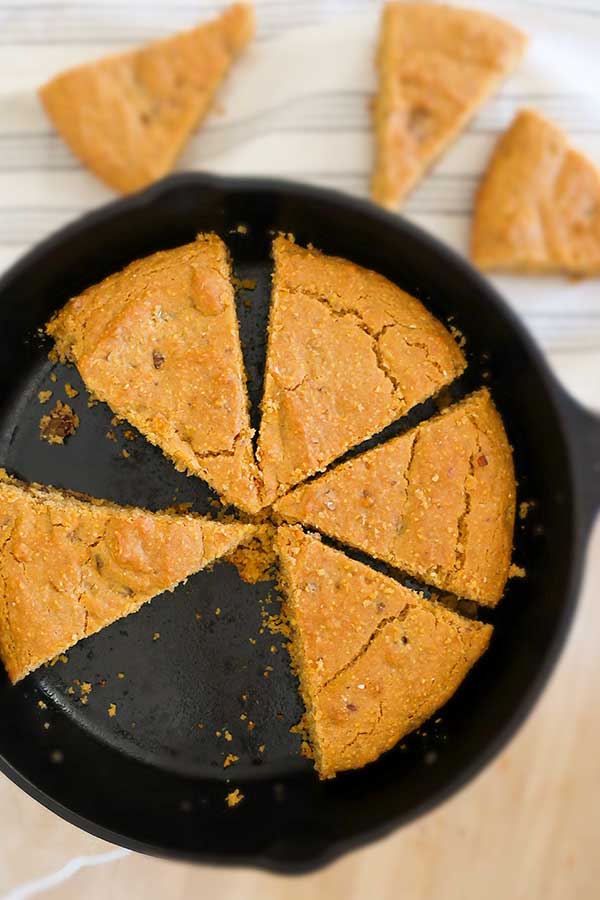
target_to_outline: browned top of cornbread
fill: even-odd
[[[174,588],[177,584],[230,551],[253,532],[253,525],[223,524],[192,515],[156,513],[86,498],[39,485],[26,485],[0,471],[0,656],[13,683],[90,634],[133,612],[157,594]]]
[[[275,269],[258,454],[265,485],[265,504],[273,501],[276,495],[323,468],[354,445],[360,443],[453,380],[465,368],[464,356],[446,329],[414,298],[380,275],[345,260],[296,246],[292,241],[281,236],[274,241]]]
[[[450,698],[489,642],[492,627],[464,618],[412,592],[391,579],[325,545],[315,535],[307,535],[297,526],[282,526],[276,535],[285,595],[285,610],[292,628],[291,651],[307,712],[305,720],[320,777],[328,778],[343,770],[362,767],[396,744],[406,734],[419,726]]]
[[[428,583],[467,598],[492,605],[500,599],[508,574],[511,557],[515,509],[515,482],[511,451],[502,422],[485,388],[435,418],[406,433],[352,459],[310,483],[302,485],[277,502],[274,510],[285,519],[304,523],[387,562]]]
[[[465,125],[467,121],[498,85],[499,81],[515,67],[523,55],[527,42],[525,36],[506,22],[484,13],[427,3],[388,3],[383,10],[378,56],[379,86],[374,109],[376,140],[376,159],[372,185],[373,198],[382,205],[392,207],[398,204]]]
[[[75,154],[102,179],[117,190],[126,193],[136,190],[161,177],[171,169],[188,136],[209,110],[215,93],[234,60],[254,34],[254,14],[251,6],[235,3],[218,17],[191,30],[132,51],[102,59],[59,74],[40,90],[40,98],[52,122]]]
[[[225,500],[253,513],[259,508],[258,474],[254,461],[244,370],[227,249],[215,234],[202,235],[193,243],[141,259],[73,299],[48,323],[47,330],[55,339],[60,357],[75,362],[90,392],[109,404],[117,415],[129,421],[176,463],[177,468],[205,479]]]
[[[525,109],[517,114],[511,126],[499,140],[477,194],[472,235],[472,258],[481,268],[529,272],[551,272],[562,271],[578,275],[592,275],[600,272],[600,171],[591,161],[571,147],[563,131],[534,111]]]

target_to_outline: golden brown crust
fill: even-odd
[[[225,500],[253,513],[260,507],[258,473],[254,460],[244,370],[227,249],[215,234],[200,235],[196,242],[142,259],[71,300],[49,323],[46,331],[55,338],[60,357],[75,362],[89,390],[140,431],[174,461],[177,468],[207,480]]]
[[[105,58],[60,74],[40,89],[40,97],[52,122],[75,154],[106,183],[124,193],[135,191],[161,177],[171,169],[187,138],[209,110],[215,93],[236,57],[254,34],[254,14],[251,5],[235,4],[227,9],[216,19],[164,40],[155,42],[137,50]]]
[[[307,485],[301,485],[277,503],[274,510],[285,519],[305,524],[385,561],[438,588],[493,606],[501,597],[509,573],[515,513],[515,483],[512,456],[504,428],[486,388],[412,430],[350,460]]]
[[[124,507],[37,485],[26,485],[0,471],[0,656],[13,683],[81,640],[135,610],[161,592],[174,589],[177,584],[225,554],[251,535],[254,526],[238,524],[222,524],[196,516],[153,513],[141,509]]]
[[[536,273],[565,272],[588,276],[600,273],[600,170],[569,145],[567,137],[559,128],[532,110],[522,110],[498,142],[477,194],[472,234],[472,258],[480,268]]]
[[[378,56],[379,87],[374,110],[376,141],[376,160],[372,185],[373,200],[385,206],[395,207],[457,135],[477,109],[521,59],[526,46],[526,37],[506,22],[484,13],[444,6],[419,3],[388,3],[383,11]]]
[[[351,447],[363,441],[453,380],[465,368],[464,356],[445,328],[415,299],[382,276],[342,259],[326,256],[313,249],[303,249],[282,236],[274,241],[275,271],[258,454],[265,485],[265,503],[271,503],[277,495],[324,467]]]
[[[278,530],[277,542],[285,594],[285,610],[292,628],[291,650],[307,711],[306,722],[319,775],[326,779],[345,769],[359,768],[374,760],[425,721],[451,697],[471,667],[488,646],[492,627],[464,618],[412,592],[391,579],[325,545],[314,535],[308,535],[296,526],[284,526]]]

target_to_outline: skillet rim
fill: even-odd
[[[395,213],[379,208],[369,201],[331,189],[285,179],[241,176],[221,176],[198,172],[180,172],[162,179],[141,192],[111,201],[78,217],[38,243],[15,262],[0,278],[0,296],[11,288],[11,283],[36,266],[39,259],[87,229],[129,211],[159,204],[171,193],[184,187],[208,192],[216,190],[227,194],[268,192],[335,205],[342,215],[345,210],[370,217],[375,223],[395,230],[400,238],[407,234],[431,253],[443,266],[452,267],[463,281],[469,281],[489,304],[493,305],[526,348],[532,365],[536,369],[561,429],[560,437],[566,448],[569,466],[564,478],[572,501],[574,548],[566,595],[556,625],[555,635],[536,673],[507,722],[489,743],[446,784],[420,803],[385,822],[346,837],[330,840],[319,851],[312,844],[309,855],[299,861],[297,853],[285,854],[287,838],[277,840],[258,855],[227,854],[227,850],[220,854],[169,848],[111,830],[66,807],[20,773],[19,769],[0,754],[0,771],[35,800],[68,822],[97,837],[130,850],[154,856],[213,865],[251,867],[284,874],[304,874],[330,863],[339,857],[384,836],[418,818],[447,800],[480,774],[508,743],[530,715],[554,669],[568,636],[577,605],[584,560],[586,521],[581,475],[578,471],[574,428],[580,408],[560,384],[545,359],[540,348],[517,314],[490,283],[465,259],[425,230]]]

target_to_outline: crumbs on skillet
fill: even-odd
[[[227,794],[226,799],[227,806],[230,808],[237,806],[244,798],[243,793],[237,788]]]
[[[63,444],[67,438],[74,434],[80,423],[79,417],[69,405],[58,400],[50,413],[41,417],[40,422],[40,438],[51,444]]]

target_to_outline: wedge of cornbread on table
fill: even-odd
[[[510,24],[488,14],[472,10],[426,3],[388,3],[383,9],[377,61],[379,84],[374,107],[376,151],[372,185],[372,198],[381,205],[392,208],[398,205],[460,132],[469,120],[521,60],[527,44],[527,38]]]
[[[514,525],[516,485],[511,451],[502,422],[486,388],[411,430],[349,460],[311,482],[300,486],[278,501],[274,510],[287,521],[299,522],[380,559],[434,587],[493,606],[502,595],[510,568]]]
[[[498,142],[477,194],[472,231],[472,259],[482,269],[529,273],[567,273],[576,276],[591,276],[600,273],[600,169],[581,153],[571,146],[565,132],[533,110],[521,110]]]
[[[419,727],[453,695],[466,675],[488,646],[492,630],[491,626],[465,618],[408,589],[389,578],[323,544],[318,537],[304,533],[298,526],[282,526],[277,533],[276,544],[280,561],[285,613],[289,621],[292,635],[290,650],[306,709],[304,724],[320,778],[330,778],[340,771],[362,767],[393,747],[403,736]]]
[[[299,247],[289,239],[279,235],[273,246],[275,264],[261,420],[257,453],[263,477],[265,503],[272,503],[278,495],[326,466],[356,444],[361,443],[454,380],[466,368],[463,354],[447,330],[419,301],[382,276],[346,260]]]
[[[128,193],[142,188],[170,171],[189,136],[210,110],[215,94],[233,63],[254,34],[254,13],[251,5],[234,4],[215,19],[192,29],[134,50],[101,59],[61,73],[40,89],[40,98],[53,124],[74,153],[98,176],[117,191]]]
[[[47,332],[55,339],[60,359],[74,362],[91,394],[108,404],[119,417],[127,420],[172,459],[178,469],[206,480],[225,501],[252,513],[261,506],[258,471],[255,464],[243,362],[228,253],[223,241],[214,234],[203,234],[192,243],[141,259],[70,300],[47,325]]]
[[[221,523],[193,515],[179,515],[127,507],[35,484],[24,484],[0,469],[0,656],[13,684],[81,640],[121,618],[137,611],[143,604],[164,591],[171,591],[180,583],[229,552],[252,534],[253,525]]]

